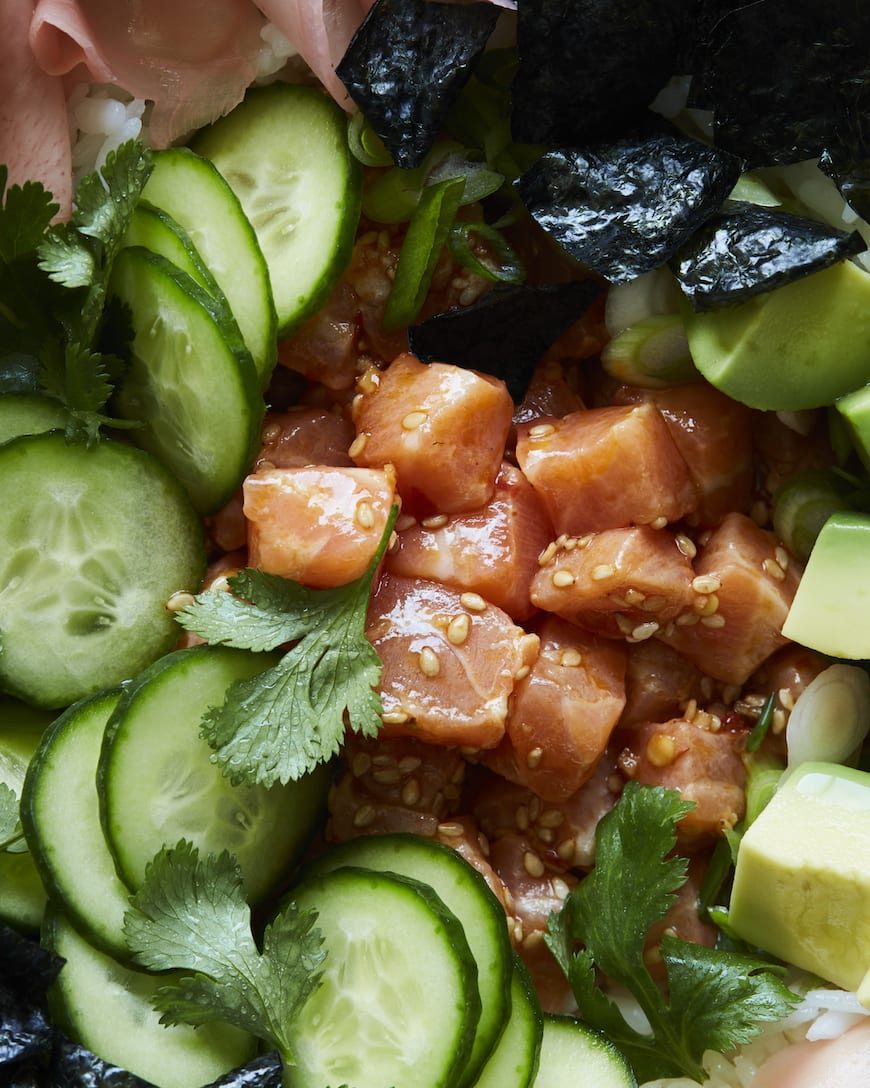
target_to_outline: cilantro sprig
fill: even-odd
[[[239,866],[227,852],[200,859],[197,848],[183,839],[175,847],[163,849],[148,866],[144,882],[132,899],[124,921],[125,936],[135,962],[153,971],[178,970],[183,976],[158,988],[153,1005],[161,1015],[161,1023],[199,1025],[221,1020],[257,1036],[277,1049],[286,1065],[295,1062],[288,1031],[305,1002],[319,986],[325,954],[314,911],[300,911],[289,901],[263,930],[261,951],[254,939]]]
[[[667,971],[667,995],[659,988],[643,961],[648,928],[663,918],[686,877],[688,860],[671,854],[676,841],[675,825],[694,805],[681,799],[677,791],[628,783],[618,804],[599,823],[596,835],[596,866],[567,897],[563,909],[550,917],[545,940],[568,978],[583,1020],[606,1033],[631,1061],[639,1081],[685,1075],[702,1083],[706,1076],[701,1060],[705,1050],[727,1051],[756,1037],[763,1022],[778,1020],[787,1014],[797,1001],[768,962],[754,956],[708,948],[668,936],[661,937],[660,952]],[[598,985],[598,971],[627,988],[637,1000],[651,1027],[647,1035],[630,1027],[617,1006]]]
[[[376,553],[362,577],[344,586],[328,589],[313,589],[280,577],[247,568],[229,579],[231,593],[204,591],[176,614],[180,624],[209,642],[260,652],[293,643],[276,666],[231,686],[222,705],[209,710],[203,720],[202,733],[214,750],[213,759],[233,783],[246,782],[267,785],[296,779],[338,754],[347,726],[366,737],[376,736],[381,724],[382,702],[376,689],[383,669],[379,658],[365,636],[365,622],[374,576],[388,542],[398,510],[394,507]]]
[[[0,851],[18,852],[26,848],[19,816],[19,800],[14,790],[5,783],[0,782]]]
[[[0,167],[0,389],[38,391],[60,402],[68,413],[67,440],[91,444],[97,440],[102,426],[127,427],[135,424],[110,417],[104,411],[123,364],[114,354],[101,352],[100,341],[106,325],[122,326],[109,301],[109,283],[113,261],[120,249],[136,204],[152,169],[152,153],[140,142],[131,140],[109,154],[102,168],[85,176],[76,190],[74,211],[68,222],[52,222],[59,208],[42,184],[33,181],[7,188],[8,170]]]

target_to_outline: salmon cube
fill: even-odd
[[[412,736],[430,743],[474,749],[495,747],[504,735],[510,697],[517,679],[532,665],[538,654],[539,637],[522,631],[506,613],[492,605],[468,607],[459,591],[429,580],[408,580],[384,573],[370,604],[366,633],[384,665],[379,688],[384,709],[382,736]]]
[[[699,498],[698,509],[686,520],[702,528],[716,527],[730,511],[749,513],[753,497],[752,432],[752,410],[726,396],[707,382],[695,382],[682,386],[655,390],[624,386],[617,393],[613,401],[620,404],[651,403],[660,411],[697,487]]]
[[[543,561],[532,583],[531,600],[540,608],[611,637],[624,637],[634,642],[651,637],[665,624],[692,607],[695,596],[692,587],[694,572],[690,561],[681,549],[674,534],[667,530],[640,526],[635,528],[611,529],[577,538],[561,538],[550,545],[541,556]]]
[[[496,761],[487,764],[513,781],[529,787],[545,801],[560,802],[572,795],[592,776],[625,706],[626,648],[620,643],[594,637],[563,621],[551,617],[539,628],[540,652],[528,675],[517,682],[508,719],[506,740],[496,751]]]
[[[257,460],[257,466],[270,465],[279,468],[295,468],[316,465],[346,466],[351,468],[354,464],[347,451],[355,436],[353,425],[345,416],[332,411],[305,406],[295,406],[283,413],[271,413],[266,416],[262,433],[262,445]]]
[[[693,564],[696,574],[693,586],[698,595],[691,610],[666,625],[656,636],[696,664],[704,673],[727,684],[743,685],[753,672],[775,651],[787,643],[781,631],[798,584],[799,565],[778,542],[773,534],[760,528],[751,518],[736,512],[729,515],[700,548]]]
[[[342,585],[361,577],[369,566],[383,536],[395,496],[395,483],[392,471],[321,466],[304,468],[260,467],[243,482],[244,514],[248,521],[249,563],[255,568],[318,588]]]
[[[521,468],[543,499],[557,533],[578,536],[603,529],[652,524],[659,526],[681,519],[698,507],[698,495],[687,465],[679,451],[661,413],[651,404],[589,408],[565,416],[517,426],[517,458]]]
[[[495,492],[490,502],[478,510],[463,514],[441,515],[417,521],[397,533],[397,544],[387,557],[386,569],[402,577],[432,579],[464,591],[474,593],[505,611],[515,620],[522,622],[536,611],[529,597],[532,579],[538,569],[538,556],[552,538],[552,526],[539,498],[519,469],[504,462],[496,481]]]
[[[370,371],[359,380],[360,393],[354,403],[356,436],[350,452],[357,466],[377,468],[393,464],[404,509],[448,514],[476,510],[491,500],[512,421],[513,403],[503,382],[488,375],[442,363],[423,364],[407,352],[397,357],[384,372]]]

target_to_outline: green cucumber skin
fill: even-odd
[[[0,689],[46,710],[63,708],[85,696],[134,676],[177,642],[178,626],[164,604],[175,591],[195,589],[201,582],[206,563],[203,528],[182,488],[151,455],[134,447],[106,440],[91,448],[67,444],[62,433],[53,431],[14,439],[0,446],[0,581],[0,629],[3,633],[3,652],[0,656]]]
[[[583,1084],[591,1088],[637,1088],[637,1081],[627,1060],[609,1039],[571,1016],[548,1013],[543,1016],[543,1032],[539,1068],[532,1088],[573,1088],[576,1083],[576,1070],[582,1067],[584,1076]]]
[[[0,396],[0,444],[20,436],[41,433],[49,430],[64,428],[66,420],[66,413],[60,403],[49,398],[37,394],[23,393],[8,393]]]
[[[343,866],[355,866],[397,873],[429,885],[466,928],[473,924],[470,915],[474,910],[474,936],[468,940],[477,961],[482,1002],[482,1011],[469,1060],[458,1085],[464,1086],[472,1084],[497,1041],[509,1014],[513,958],[504,911],[490,890],[483,876],[448,846],[416,835],[395,833],[375,836],[364,836],[331,848],[312,862],[306,873],[324,873]]]
[[[48,893],[92,945],[121,962],[127,960],[129,952],[123,932],[123,916],[131,894],[118,877],[102,832],[96,786],[97,759],[105,726],[121,695],[121,687],[105,690],[78,702],[58,717],[46,731],[30,763],[21,794],[21,820],[33,861]],[[68,836],[73,833],[77,839],[91,832],[93,837],[85,858],[71,864]],[[70,765],[84,754],[92,757],[85,767]],[[82,753],[82,745],[87,745],[93,750]]]
[[[199,132],[192,144],[193,150],[213,163],[236,193],[258,237],[268,267],[277,314],[279,340],[291,335],[322,306],[350,259],[362,204],[362,167],[348,149],[346,134],[346,116],[341,108],[314,87],[278,82],[249,90],[243,102],[230,113]],[[295,173],[308,172],[317,191],[318,175],[330,182],[340,177],[343,185],[341,199],[330,210],[336,216],[328,232],[304,243],[306,252],[292,256],[297,240],[295,236],[285,245],[271,246],[262,225],[252,183],[268,169],[291,180]],[[299,221],[312,221],[311,208],[300,210]],[[269,208],[265,216],[269,226],[275,215],[275,208]],[[291,267],[289,277],[280,264],[284,257]],[[309,269],[300,283],[298,269]]]
[[[518,954],[513,953],[514,969],[511,982],[511,1003],[510,1016],[501,1035],[474,1083],[472,1088],[531,1088],[537,1075],[543,1031],[543,1012],[529,972]]]

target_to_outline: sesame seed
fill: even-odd
[[[410,774],[419,769],[422,764],[422,758],[413,756],[406,756],[401,758],[398,765],[400,772],[404,775]]]
[[[225,592],[229,591],[229,584],[228,575],[222,574],[213,580],[208,587],[209,591],[216,592]]]
[[[552,829],[544,827],[543,828],[539,827],[536,832],[538,839],[547,846],[551,845],[555,839],[555,831]]]
[[[557,856],[563,861],[568,862],[573,860],[575,849],[575,841],[572,837],[563,840],[557,845],[556,850]]]
[[[439,823],[437,829],[439,834],[451,838],[458,838],[462,836],[463,832],[463,828],[461,824],[453,822],[447,822],[445,823]]]
[[[583,660],[582,655],[577,649],[569,649],[562,652],[560,659],[560,664],[565,667],[572,668],[580,666]]]
[[[697,549],[692,539],[685,534],[679,533],[675,539],[678,549],[686,558],[693,559],[697,553]]]
[[[543,551],[539,555],[537,561],[539,566],[544,566],[556,555],[558,548],[554,541],[549,543]]]
[[[483,612],[486,608],[486,603],[484,599],[476,593],[470,592],[463,592],[460,597],[460,603],[463,608],[471,612]]]
[[[767,505],[763,500],[759,499],[754,502],[750,511],[750,516],[755,523],[759,526],[765,526],[769,519],[769,513]]]
[[[646,640],[654,636],[660,630],[660,624],[654,621],[649,621],[638,625],[631,630],[631,639],[637,642]]]
[[[355,514],[355,519],[360,527],[365,530],[369,530],[373,528],[375,524],[375,518],[373,509],[370,502],[366,500],[360,500],[357,504]]]
[[[616,568],[611,564],[597,564],[592,570],[590,574],[591,581],[602,581],[613,577],[616,572]]]
[[[373,393],[379,388],[380,382],[380,372],[373,367],[364,373],[359,379],[357,383],[358,390],[364,395]]]
[[[773,710],[771,727],[774,735],[781,735],[785,729],[787,721],[786,715],[782,709],[778,708]]]
[[[622,634],[627,637],[631,636],[635,625],[633,621],[627,617],[619,613],[615,613],[614,616],[617,626]]]
[[[194,595],[188,592],[180,591],[172,594],[166,602],[165,607],[169,612],[175,612],[190,605],[194,602]]]
[[[542,809],[542,803],[540,798],[533,795],[529,803],[529,813],[531,822],[535,822],[538,818]]]
[[[714,629],[722,629],[726,624],[726,618],[719,613],[711,615],[703,616],[700,619],[700,623],[705,626]]]
[[[401,422],[402,429],[406,431],[413,431],[421,427],[428,420],[428,412],[421,410],[415,410],[405,415]]]
[[[366,774],[371,767],[372,763],[370,755],[364,752],[359,752],[354,755],[351,765],[351,770],[354,777],[359,778]]]
[[[661,515],[656,518],[650,523],[650,527],[657,530],[665,528],[668,523],[667,516]]]
[[[785,572],[781,566],[772,558],[766,558],[762,563],[763,570],[774,579],[782,582],[785,578]]]
[[[512,926],[512,931],[514,943],[518,945],[522,944],[524,935],[522,919],[514,918]]]
[[[531,851],[526,851],[523,856],[523,864],[528,875],[534,878],[539,878],[543,876],[545,871],[545,867],[543,861],[538,855]]]
[[[624,597],[625,603],[627,607],[632,607],[643,606],[646,599],[645,595],[634,587],[629,587],[625,592]]]
[[[698,704],[696,699],[692,698],[687,703],[683,712],[683,716],[686,721],[692,722],[696,716],[698,711]]]
[[[521,665],[514,675],[514,679],[517,681],[521,680],[528,676],[530,672],[530,666],[526,665]]]
[[[568,570],[563,568],[554,572],[551,577],[551,581],[554,587],[559,588],[566,588],[574,584],[575,580],[575,576]]]
[[[527,767],[530,769],[536,769],[539,765],[543,756],[543,749],[539,747],[535,747],[528,752],[526,759]]]
[[[774,556],[777,563],[784,571],[788,570],[790,558],[787,551],[782,546],[778,546],[775,550]]]
[[[409,720],[409,716],[406,712],[399,710],[394,711],[387,711],[382,714],[382,720],[385,725],[400,725],[405,723]]]
[[[676,756],[676,742],[673,736],[659,733],[653,735],[647,745],[646,752],[647,759],[656,767],[663,767],[672,763]]]
[[[348,450],[348,455],[352,458],[356,458],[362,454],[367,444],[369,436],[367,432],[360,432],[352,442]]]
[[[559,827],[564,822],[565,816],[563,812],[559,809],[551,808],[543,811],[540,815],[537,822],[540,827],[554,829]]]
[[[398,785],[401,780],[401,775],[397,767],[384,767],[373,771],[371,777],[377,784],[387,786],[393,786]]]
[[[788,688],[783,687],[778,690],[778,698],[780,703],[784,709],[789,711],[794,709],[795,701],[792,691]]]
[[[527,830],[529,826],[529,812],[527,806],[521,805],[515,809],[514,819],[517,829],[521,831]]]
[[[416,518],[412,515],[408,514],[400,514],[395,523],[396,530],[400,532],[406,531],[417,524]]]
[[[700,595],[696,597],[693,603],[693,609],[696,614],[701,617],[709,617],[715,614],[719,608],[719,598],[714,592],[707,595]]]
[[[439,675],[441,666],[440,659],[435,651],[426,645],[420,652],[419,657],[419,667],[422,673],[429,678],[433,678]]]
[[[457,646],[461,645],[467,640],[470,630],[471,620],[469,615],[463,613],[454,617],[450,622],[447,628],[447,638],[450,643]]]
[[[529,438],[534,439],[539,439],[547,437],[555,432],[556,429],[554,425],[549,423],[538,424],[531,427],[528,433]]]
[[[564,901],[570,893],[569,885],[560,877],[554,877],[551,882],[552,889],[555,895],[559,900]]]
[[[370,826],[376,820],[376,811],[373,805],[368,804],[364,804],[359,807],[354,814],[352,822],[354,827],[358,829]]]
[[[691,587],[696,593],[705,595],[714,594],[721,588],[721,580],[713,575],[698,575],[692,580]]]
[[[544,940],[544,936],[543,932],[539,930],[535,930],[526,935],[523,939],[522,944],[523,948],[527,950],[532,950],[542,945]]]
[[[676,626],[692,626],[698,623],[700,618],[698,615],[690,612],[684,612],[676,617],[675,622]]]
[[[356,421],[362,408],[364,397],[362,393],[356,393],[351,402],[351,406],[350,413],[352,421]]]
[[[486,835],[482,832],[478,832],[477,838],[479,847],[484,857],[488,857],[490,853],[490,844]]]
[[[654,594],[645,598],[640,607],[643,611],[653,613],[661,611],[667,603],[667,598],[663,595],[658,595]]]
[[[450,519],[448,515],[442,513],[421,519],[420,523],[422,527],[428,530],[434,530],[439,529],[447,525]]]

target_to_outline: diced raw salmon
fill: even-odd
[[[317,466],[306,468],[260,468],[243,482],[244,512],[249,524],[248,537],[250,564],[255,568],[318,588],[342,585],[362,576],[372,560],[383,535],[395,497],[394,477],[390,469],[384,470]]]
[[[509,714],[505,739],[487,760],[489,765],[513,781],[526,785],[545,801],[564,801],[578,790],[593,774],[625,705],[624,682],[627,652],[621,643],[597,638],[553,617],[539,627],[541,650],[528,675],[517,682]]]
[[[625,684],[626,704],[618,727],[625,728],[651,721],[664,721],[679,715],[691,699],[697,699],[701,696],[703,673],[683,655],[658,639],[648,639],[628,646]]]
[[[562,417],[585,407],[581,392],[578,368],[571,368],[556,359],[540,363],[533,374],[525,395],[521,403],[517,405],[514,415],[514,423],[533,423],[542,417]]]
[[[357,435],[350,453],[359,466],[377,468],[392,464],[397,472],[397,487],[406,509],[448,514],[476,510],[491,500],[511,425],[513,403],[503,382],[487,375],[448,364],[423,364],[411,354],[400,355],[384,372],[370,371],[359,382],[360,394],[354,401],[354,417]]]
[[[384,573],[370,605],[366,634],[384,665],[380,686],[384,712],[383,736],[410,736],[445,746],[477,749],[494,747],[504,735],[509,699],[517,679],[531,667],[538,653],[539,637],[522,631],[506,613],[492,605],[468,607],[459,591],[432,581],[403,579]]]
[[[760,528],[751,518],[732,512],[699,548],[694,562],[696,599],[693,608],[657,632],[656,636],[686,656],[708,675],[729,684],[742,685],[770,654],[787,643],[781,631],[799,581],[799,565],[777,541],[773,534]]]
[[[542,419],[532,424],[518,425],[516,457],[524,473],[542,497],[557,533],[579,536],[589,532],[632,525],[662,525],[679,520],[697,509],[698,495],[684,459],[680,453],[660,412],[651,403],[629,406],[609,406],[578,411],[561,418]]]
[[[685,462],[699,495],[698,509],[688,517],[690,523],[706,528],[718,525],[728,512],[737,511],[748,514],[753,497],[752,432],[752,410],[729,398],[706,382],[701,381],[675,387],[655,390],[624,386],[616,393],[615,404],[651,403],[660,411]]]
[[[492,499],[483,507],[470,513],[437,516],[417,521],[397,533],[397,545],[387,556],[385,569],[403,577],[435,580],[467,592],[476,593],[520,622],[530,617],[535,610],[529,596],[532,579],[538,568],[538,556],[552,537],[552,527],[541,502],[529,483],[517,468],[505,462],[501,466]]]
[[[563,537],[552,543],[541,556],[543,561],[532,583],[531,600],[540,608],[611,637],[624,637],[633,643],[653,636],[661,627],[691,607],[695,596],[692,586],[695,571],[674,534],[668,530],[639,526],[589,533],[580,537]]]
[[[257,467],[264,464],[279,468],[298,468],[310,466],[336,466],[351,467],[354,463],[347,452],[355,436],[353,425],[348,418],[338,412],[305,406],[295,406],[283,413],[271,413],[266,416],[262,433],[262,444],[257,459]]]

